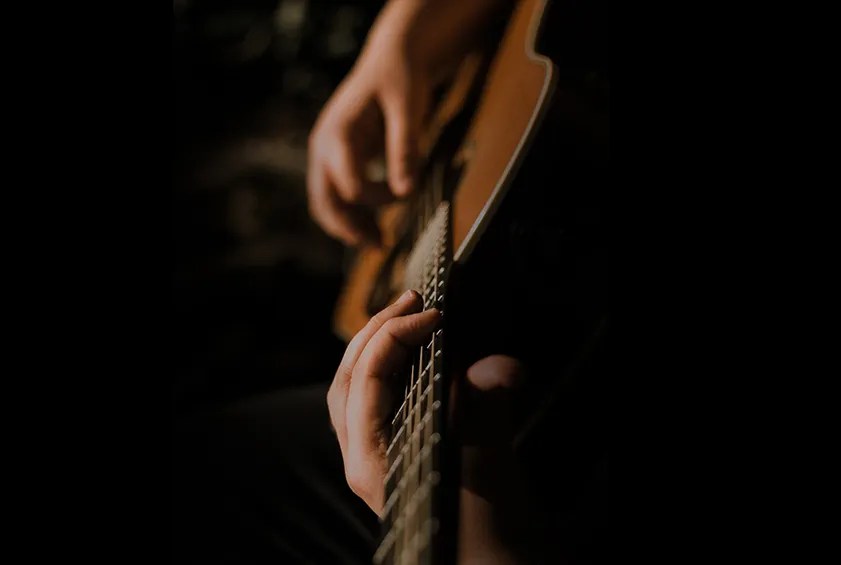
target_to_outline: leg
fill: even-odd
[[[173,526],[175,563],[370,563],[378,530],[378,517],[347,487],[337,440],[330,428],[326,403],[326,384],[321,386],[280,391],[244,401],[179,426],[174,437]]]

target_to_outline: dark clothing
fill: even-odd
[[[195,416],[177,427],[173,442],[173,513],[174,563],[181,564],[298,564],[370,564],[380,531],[377,517],[347,486],[337,439],[330,428],[325,385],[276,391],[247,399],[202,416]],[[533,526],[536,539],[544,539],[553,554],[560,552],[568,564],[606,563],[607,503],[606,407],[604,381],[593,377],[601,372],[586,362],[576,386],[566,386],[521,447],[520,453],[537,506],[534,516],[525,517]]]
[[[280,391],[241,401],[212,414],[195,417],[177,427],[173,442],[173,522],[174,564],[218,563],[256,564],[261,563],[370,564],[377,539],[378,518],[347,486],[337,439],[330,428],[326,399],[326,385]]]

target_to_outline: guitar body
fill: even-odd
[[[551,100],[554,72],[551,60],[535,52],[535,43],[546,5],[546,0],[524,0],[519,3],[486,76],[476,76],[478,64],[475,59],[468,60],[433,121],[431,138],[459,111],[470,111],[465,105],[471,89],[480,86],[482,94],[468,130],[457,150],[452,154],[453,166],[462,168],[463,173],[453,193],[452,210],[453,229],[452,242],[456,262],[465,262],[509,187]],[[334,326],[336,334],[349,341],[379,309],[402,292],[403,260],[388,261],[413,208],[405,203],[399,203],[384,210],[379,221],[384,241],[382,248],[366,248],[359,251],[337,305]],[[370,300],[377,282],[386,277],[392,290],[375,307]]]
[[[405,395],[392,420],[382,540],[373,561],[378,564],[451,563],[456,553],[459,477],[458,412],[452,401],[467,367],[485,355],[500,353],[517,357],[532,371],[514,406],[517,450],[526,458],[536,452],[534,478],[551,483],[581,481],[572,464],[556,474],[541,458],[547,442],[569,459],[591,466],[590,446],[600,441],[603,417],[590,398],[602,398],[597,379],[583,378],[602,343],[606,325],[606,253],[601,241],[601,210],[607,150],[606,97],[593,53],[604,40],[597,27],[607,23],[599,1],[557,1],[559,22],[546,34],[549,0],[519,0],[496,36],[489,38],[490,48],[469,57],[440,101],[420,144],[425,158],[421,186],[411,198],[384,208],[379,216],[383,246],[359,249],[334,313],[334,330],[348,341],[377,313],[409,287],[422,293],[425,308],[437,307],[444,312],[443,326],[419,352],[405,376]],[[555,51],[550,59],[537,48],[544,33],[568,57],[560,65]],[[546,504],[570,508],[568,493],[545,492]],[[589,432],[564,436],[580,422],[590,422]],[[571,523],[569,516],[557,516],[558,523]]]

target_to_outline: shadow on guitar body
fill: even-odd
[[[596,28],[600,14],[588,14],[594,28],[589,32],[590,48],[568,49],[575,32],[564,33],[561,8],[549,15],[556,42],[544,49],[559,66],[559,84],[550,112],[489,227],[452,283],[451,294],[459,296],[450,310],[454,371],[462,373],[474,360],[499,352],[523,359],[529,368],[529,380],[517,401],[518,452],[528,472],[540,518],[533,522],[542,525],[544,538],[572,562],[595,563],[607,560],[608,504],[607,498],[609,349],[607,211],[609,153],[606,42]],[[578,58],[558,56],[559,52],[580,53]]]

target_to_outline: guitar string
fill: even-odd
[[[402,464],[398,466],[402,472],[394,483],[410,486],[415,483],[415,492],[434,469],[423,472],[422,445],[426,444],[428,452],[432,449],[433,425],[434,418],[430,417],[428,424],[424,425],[426,411],[432,415],[435,400],[433,378],[436,362],[435,334],[433,334],[429,352],[430,366],[427,370],[429,386],[423,386],[424,354],[425,346],[421,346],[418,367],[410,367],[409,380],[404,397],[402,422],[398,432],[404,431],[398,448],[403,455]],[[406,508],[411,496],[405,489],[394,488],[399,491],[395,518],[391,522],[390,527],[402,526],[403,534],[395,539],[393,556],[402,561],[404,557],[412,557],[416,559],[429,544],[431,529],[432,497],[429,491],[423,497],[423,513],[418,513],[420,504],[415,504],[414,509]],[[441,176],[434,174],[428,177],[430,182],[419,196],[421,209],[418,233],[423,234],[423,227],[430,221],[437,206],[434,201],[443,202],[443,185]],[[426,279],[431,278],[431,302],[423,308],[435,307],[438,299],[441,236],[446,234],[446,229],[444,234],[440,234],[434,241],[429,272],[422,272],[420,284],[422,292],[427,288]],[[420,410],[423,394],[428,394],[425,410]],[[416,477],[406,476],[410,469],[417,473]],[[403,451],[403,447],[407,442],[409,449]],[[420,518],[425,518],[422,524],[417,522]],[[434,459],[430,465],[434,467]]]
[[[392,525],[402,527],[402,535],[398,536],[399,543],[396,545],[394,554],[398,561],[404,561],[404,556],[409,550],[410,535],[411,531],[410,516],[406,516],[408,500],[406,489],[400,486],[410,478],[407,474],[412,469],[414,461],[413,446],[414,424],[412,417],[414,411],[415,397],[415,375],[421,370],[422,364],[415,369],[414,365],[410,368],[408,387],[408,396],[404,403],[407,411],[402,426],[405,430],[404,437],[405,447],[400,449],[403,456],[402,469],[396,485],[398,501],[397,513]],[[425,190],[420,192],[419,197],[420,212],[418,216],[418,223],[416,233],[416,242],[421,236],[428,217],[428,203]],[[411,285],[416,285],[418,281],[410,281]]]

